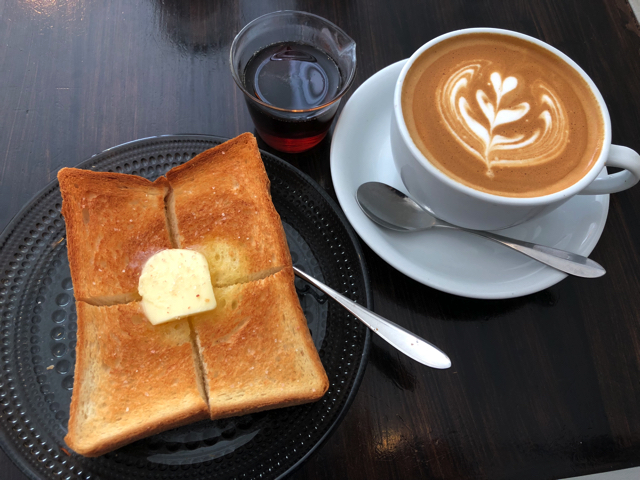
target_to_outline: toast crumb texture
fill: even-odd
[[[308,402],[320,398],[330,385],[312,340],[295,291],[291,259],[282,225],[269,194],[269,181],[253,134],[244,134],[199,155],[153,182],[130,175],[64,169],[59,172],[71,270],[78,313],[78,335],[75,373],[67,442],[74,451],[88,457],[101,455],[140,438],[204,418],[215,419]],[[213,311],[161,325],[152,326],[143,315],[137,290],[140,272],[150,255],[167,248],[185,248],[200,251],[207,258],[218,306]]]
[[[261,280],[215,289],[218,305],[216,309],[192,317],[191,322],[197,336],[206,376],[211,419],[215,419],[254,412],[277,406],[282,407],[313,401],[323,396],[330,385],[310,335],[294,286],[294,273],[290,266]]]
[[[93,306],[78,300],[78,337],[76,351],[76,364],[68,433],[65,439],[68,446],[85,456],[97,456],[143,437],[210,416],[208,406],[198,387],[198,375],[194,362],[188,320],[182,320],[156,326],[150,324],[145,317],[139,303],[109,306]]]
[[[123,296],[129,299],[138,298],[138,281],[142,268],[149,257],[157,252],[172,247],[164,209],[164,199],[169,190],[169,184],[164,176],[153,182],[140,177],[116,173],[94,172],[80,169],[64,168],[57,173],[63,200],[62,211],[66,224],[68,255],[73,282],[75,298],[97,304],[105,304],[117,301]]]
[[[213,287],[226,286],[262,278],[292,263],[280,218],[273,205],[269,190],[269,182],[254,135],[244,134],[198,155],[188,162],[169,171],[167,176],[173,192],[169,215],[176,230],[180,247],[199,251],[208,259]]]

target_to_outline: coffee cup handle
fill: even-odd
[[[640,179],[640,155],[633,150],[623,146],[611,145],[605,165],[624,169],[624,170],[601,178],[597,178],[589,185],[578,194],[583,195],[593,195],[615,193],[625,190],[635,185]]]

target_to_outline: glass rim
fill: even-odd
[[[229,54],[230,68],[234,81],[248,99],[266,108],[282,112],[299,113],[313,112],[329,107],[341,99],[348,90],[354,80],[357,69],[357,61],[354,61],[355,65],[336,96],[326,103],[309,109],[290,109],[278,107],[265,102],[252,94],[244,87],[234,66],[234,53],[238,41],[242,34],[252,26],[268,17],[289,15],[293,14],[315,18],[333,28],[352,42],[355,50],[356,42],[339,27],[330,21],[320,16],[307,12],[292,10],[278,10],[280,11],[271,12],[258,17],[247,24],[237,33],[231,45]]]

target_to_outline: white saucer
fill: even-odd
[[[355,200],[355,193],[360,184],[370,181],[382,181],[406,192],[392,160],[389,138],[389,132],[395,83],[406,59],[387,67],[374,75],[358,88],[345,106],[336,126],[331,145],[331,174],[338,199],[347,217],[358,234],[377,254],[396,269],[419,282],[445,292],[473,298],[496,299],[516,297],[540,291],[564,279],[566,275],[488,240],[464,232],[441,229],[411,233],[394,232],[377,226],[362,213]],[[606,221],[609,205],[609,195],[577,196],[546,216],[500,232],[503,235],[570,251],[586,256],[590,254],[599,240]]]

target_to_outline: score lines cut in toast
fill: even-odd
[[[141,438],[208,417],[209,412],[196,353],[193,347],[188,320],[184,319],[161,325],[151,325],[144,316],[139,302],[110,306],[94,306],[78,300],[77,304],[78,324],[74,384],[66,444],[75,451],[85,456],[98,456]]]
[[[329,387],[329,382],[310,335],[294,286],[294,275],[291,267],[287,267],[261,280],[214,289],[218,304],[216,309],[192,317],[190,321],[196,336],[200,357],[202,361],[211,419],[250,413],[270,408],[290,406],[313,401],[321,398]]]
[[[99,305],[125,303],[138,299],[138,281],[142,268],[149,257],[161,250],[172,248],[165,208],[165,198],[169,191],[169,183],[163,176],[153,182],[137,176],[115,173],[99,172],[70,168],[64,168],[57,173],[63,198],[62,211],[66,225],[67,247],[75,298]]]
[[[77,358],[67,441],[70,448],[85,456],[100,455],[145,436],[208,416],[213,419],[318,400],[330,385],[311,338],[294,288],[291,260],[280,218],[271,201],[268,180],[254,136],[247,133],[200,154],[153,183],[135,176],[64,169],[59,173],[72,278],[78,307],[78,329]],[[211,315],[154,326],[141,316],[136,284],[145,261],[159,250],[175,247],[197,250],[207,257],[213,284],[223,303]],[[170,388],[156,389],[151,400],[147,388],[153,384],[171,386],[171,380],[162,369],[149,368],[145,363],[170,358],[157,353],[169,348],[173,341],[179,349],[183,364],[173,364],[188,398],[174,409],[161,410],[176,399]],[[123,381],[133,381],[125,403],[114,389]],[[146,414],[153,405],[160,405],[158,416]],[[136,361],[126,361],[131,354]]]
[[[292,264],[280,218],[273,205],[269,190],[269,182],[254,135],[246,133],[198,155],[188,162],[169,171],[167,175],[172,191],[168,198],[168,212],[177,247],[197,250],[207,258],[214,287],[226,286],[262,278]]]

